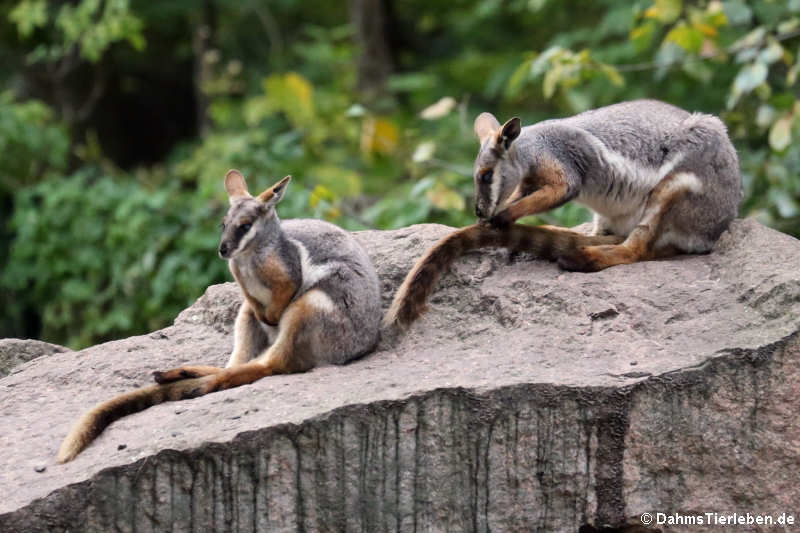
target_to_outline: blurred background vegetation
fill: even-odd
[[[399,227],[428,220],[460,226],[471,222],[471,164],[477,148],[471,122],[479,111],[490,110],[503,120],[517,114],[526,124],[627,99],[650,97],[723,116],[739,151],[747,195],[741,211],[789,234],[800,235],[800,144],[794,141],[800,122],[797,76],[800,69],[800,0],[717,1],[647,0],[350,0],[346,2],[314,0],[14,0],[0,4],[0,335],[41,338],[76,348],[165,326],[210,284],[228,279],[225,263],[216,256],[219,221],[227,206],[220,180],[229,167],[240,168],[258,191],[288,173],[296,178],[280,210],[282,217],[322,217],[350,229]],[[536,221],[572,225],[585,220],[585,210],[568,205]]]

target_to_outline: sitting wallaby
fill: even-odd
[[[737,154],[728,137],[724,124],[714,116],[689,112],[663,102],[642,100],[607,106],[564,119],[548,120],[522,129],[518,118],[512,118],[502,126],[492,114],[482,112],[473,125],[481,145],[474,165],[475,211],[484,224],[467,227],[443,239],[418,261],[398,291],[384,325],[408,325],[422,313],[435,281],[453,260],[467,251],[484,247],[506,247],[535,252],[569,270],[596,271],[610,266],[686,253],[707,253],[737,214],[742,191]],[[574,199],[595,211],[593,236],[584,236],[562,229],[542,227],[535,233],[512,223],[522,217],[547,211]],[[601,240],[604,235],[616,237],[609,242]]]
[[[70,461],[115,420],[163,402],[190,398],[251,383],[273,374],[303,372],[322,364],[343,364],[372,350],[378,341],[381,309],[378,278],[368,255],[350,234],[329,223],[316,220],[279,221],[275,209],[290,180],[288,176],[256,197],[250,196],[242,173],[231,169],[224,179],[231,206],[224,219],[219,255],[229,261],[229,267],[245,297],[235,322],[234,347],[226,367],[186,366],[153,374],[158,384],[130,392],[96,405],[76,423],[63,442],[58,455],[59,463]]]

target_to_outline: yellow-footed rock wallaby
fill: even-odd
[[[543,258],[556,260],[567,270],[595,271],[616,265],[664,257],[682,253],[707,253],[737,214],[742,191],[737,154],[728,137],[724,123],[712,115],[691,113],[660,101],[642,100],[611,105],[563,119],[550,120],[522,128],[519,119],[514,117],[501,126],[494,116],[484,112],[475,119],[474,128],[481,145],[474,165],[475,211],[481,223],[458,230],[435,245],[416,263],[397,292],[383,323],[387,326],[407,326],[423,312],[436,280],[452,261],[468,251],[489,246],[536,253]],[[513,224],[519,218],[556,208],[572,199],[594,210],[594,235],[586,236],[566,229],[542,226],[536,228]]]
[[[186,399],[251,383],[268,375],[306,371],[320,364],[342,364],[369,352],[378,343],[381,308],[377,275],[367,254],[350,234],[331,224],[317,220],[279,220],[275,210],[290,180],[288,176],[256,197],[250,196],[242,173],[231,169],[225,177],[225,186],[231,203],[224,220],[219,255],[229,263],[229,268],[245,296],[235,322],[234,347],[225,369],[209,366],[186,366],[153,374],[158,385],[138,389],[97,405],[77,421],[63,442],[58,455],[59,462],[71,461],[113,421],[162,402]]]

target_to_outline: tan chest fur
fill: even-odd
[[[289,275],[287,269],[279,259],[270,257],[260,263],[254,264],[248,261],[239,262],[235,261],[230,261],[230,269],[233,275],[259,320],[270,325],[276,325],[295,294],[298,288]]]

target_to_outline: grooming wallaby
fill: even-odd
[[[378,343],[381,308],[377,275],[367,254],[350,234],[331,224],[317,220],[279,220],[275,210],[290,180],[288,176],[256,197],[250,196],[242,173],[231,169],[225,177],[225,186],[231,203],[224,220],[219,255],[228,261],[230,270],[245,296],[235,322],[233,350],[225,368],[209,366],[186,366],[153,374],[158,384],[133,391],[99,404],[84,415],[73,427],[63,442],[58,455],[59,463],[70,461],[96,438],[113,421],[162,402],[186,399],[251,383],[273,374],[303,372],[321,364],[343,364],[370,351]]]
[[[512,118],[502,126],[493,115],[484,112],[475,119],[474,128],[481,145],[474,166],[475,212],[484,225],[470,226],[443,239],[418,261],[397,293],[383,324],[408,325],[423,312],[433,284],[450,263],[466,251],[486,247],[506,247],[519,250],[520,235],[529,235],[525,249],[555,260],[567,270],[595,271],[616,265],[686,253],[707,253],[737,214],[742,191],[737,155],[722,122],[712,115],[692,113],[659,101],[641,100],[612,105],[563,119],[548,120],[522,129],[519,118]],[[567,230],[541,227],[534,233],[513,223],[519,218],[553,209],[573,199],[594,210],[593,236],[583,236]],[[604,235],[612,236],[612,241],[603,240]]]

